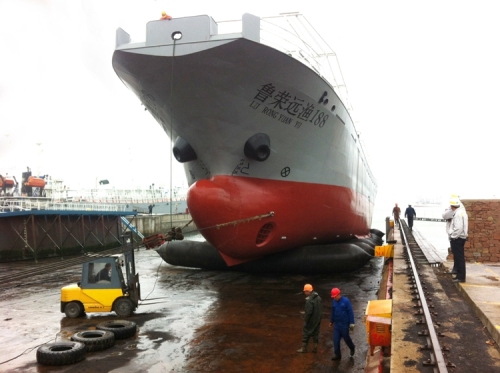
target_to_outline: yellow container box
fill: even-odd
[[[379,246],[375,246],[375,256],[383,256],[389,258],[395,257],[394,256],[394,245],[390,244],[386,244],[388,245]]]
[[[372,316],[390,318],[392,317],[392,298],[387,300],[375,300],[369,301],[365,312],[365,316]]]

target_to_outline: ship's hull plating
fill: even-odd
[[[189,186],[187,203],[194,221],[202,234],[222,255],[229,266],[300,246],[342,241],[357,236],[368,235],[376,190],[376,186],[365,159],[349,114],[331,86],[312,70],[289,56],[265,45],[243,38],[213,40],[149,46],[124,46],[115,51],[112,63],[118,76],[135,93],[172,139],[182,137],[195,152],[197,158],[184,164]],[[244,151],[246,141],[256,134],[265,134],[270,140],[270,155],[264,160],[251,159]],[[181,31],[184,24],[181,19],[167,26]]]

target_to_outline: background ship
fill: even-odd
[[[377,187],[352,120],[344,93],[345,87],[339,68],[323,69],[337,66],[335,55],[302,15],[296,14],[267,18],[244,14],[238,32],[219,34],[219,26],[210,16],[197,16],[147,23],[145,42],[133,42],[125,30],[117,29],[117,45],[113,57],[113,68],[125,85],[135,94],[172,140],[173,155],[177,161],[183,163],[189,186],[187,202],[192,218],[202,234],[230,266],[308,245],[326,245],[343,242],[358,237],[368,237]]]
[[[186,188],[176,187],[171,190],[153,185],[148,188],[115,188],[106,180],[97,181],[95,188],[71,188],[66,186],[63,179],[55,178],[49,175],[34,176],[29,168],[22,175],[19,184],[16,177],[3,177],[1,198],[0,211],[47,210],[104,211],[134,211],[140,213],[149,213],[149,206],[154,206],[152,212],[156,214],[175,214],[187,212],[186,193]]]

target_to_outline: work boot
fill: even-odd
[[[318,343],[313,343],[313,345],[312,352],[315,353],[317,352]]]
[[[307,343],[303,343],[302,346],[302,348],[298,349],[297,352],[300,353],[306,353],[307,351]]]
[[[334,355],[332,359],[331,358],[332,361],[339,360],[341,359],[341,355]]]
[[[355,352],[355,346],[351,349],[350,350],[350,355],[351,357],[354,356]]]

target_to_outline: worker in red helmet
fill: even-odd
[[[331,289],[332,307],[329,327],[333,327],[334,356],[332,360],[341,360],[340,340],[343,339],[349,348],[351,357],[355,354],[355,347],[349,334],[349,332],[353,330],[355,325],[353,310],[350,301],[346,297],[341,295],[340,289],[336,288]]]
[[[303,332],[302,347],[296,352],[302,353],[306,353],[309,339],[313,338],[313,347],[312,352],[316,353],[319,340],[320,323],[322,314],[322,301],[317,292],[313,291],[313,288],[311,284],[305,284],[303,291],[306,296],[305,303],[305,308]]]

